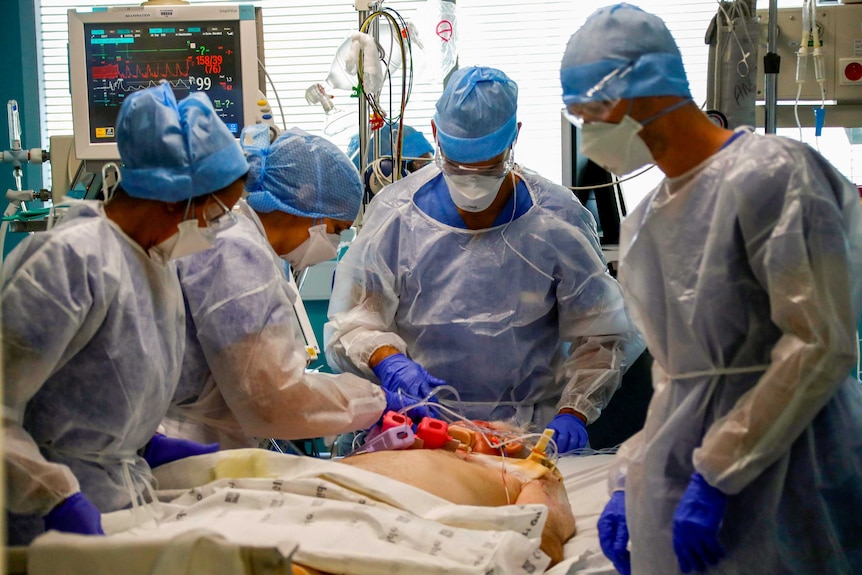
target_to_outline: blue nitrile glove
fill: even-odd
[[[219,447],[219,443],[205,444],[201,444],[190,440],[173,438],[157,433],[152,438],[144,450],[142,456],[152,468],[181,459],[186,457],[210,453],[218,451]]]
[[[56,506],[43,518],[46,531],[51,529],[64,532],[88,535],[105,535],[101,523],[101,513],[81,492],[77,492]]]
[[[375,375],[379,378],[387,396],[387,406],[391,409],[397,411],[406,406],[417,402],[427,397],[436,386],[445,385],[445,382],[432,376],[419,364],[399,353],[388,356],[376,365],[373,369]],[[410,411],[411,416],[421,416],[420,412],[430,415],[424,406]],[[432,397],[431,401],[437,402],[436,397]]]
[[[626,520],[624,491],[615,491],[606,505],[597,523],[601,548],[606,557],[610,559],[619,573],[623,575],[631,575],[631,569],[630,553],[627,548],[629,537]]]
[[[588,436],[586,427],[582,420],[575,415],[568,413],[561,413],[555,416],[547,427],[555,431],[553,438],[557,445],[558,453],[564,453],[585,447],[588,442]]]
[[[708,484],[701,474],[695,472],[691,477],[690,482],[674,514],[673,527],[673,546],[681,570],[686,574],[692,570],[704,571],[708,565],[715,565],[724,557],[725,552],[718,538],[719,529],[726,509],[727,495]]]

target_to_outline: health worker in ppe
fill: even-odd
[[[622,446],[610,483],[613,494],[598,524],[602,547],[621,573],[664,574],[705,570],[709,573],[862,573],[862,386],[850,373],[857,355],[856,327],[862,301],[862,213],[856,188],[820,155],[804,144],[772,135],[758,135],[745,128],[730,132],[712,123],[692,101],[679,50],[662,20],[635,7],[624,4],[598,9],[570,39],[561,64],[562,93],[567,109],[582,125],[583,153],[618,175],[654,162],[667,176],[623,221],[619,277],[632,313],[654,359],[654,392],[643,431]]]
[[[117,141],[122,160],[121,187],[109,192],[105,201],[75,201],[52,230],[27,237],[4,261],[2,287],[5,463],[10,544],[26,544],[46,528],[92,535],[102,533],[101,514],[133,506],[136,511],[152,480],[150,468],[182,457],[216,449],[155,434],[178,383],[184,344],[184,309],[172,257],[209,247],[225,209],[238,199],[248,166],[241,149],[204,95],[193,94],[178,104],[167,83],[127,96],[116,122]]]
[[[626,311],[618,284],[607,272],[592,216],[568,190],[514,164],[513,148],[520,125],[516,120],[518,86],[499,69],[471,67],[455,72],[437,103],[432,128],[439,147],[436,162],[383,189],[371,202],[363,228],[338,266],[325,334],[326,354],[334,368],[377,378],[385,388],[420,400],[444,382],[458,389],[460,403],[440,395],[439,399],[472,420],[510,420],[555,428],[558,447],[563,452],[587,445],[586,425],[597,418],[619,385],[623,369],[644,350]]]
[[[295,128],[284,133],[271,143],[267,125],[254,125],[243,130],[240,140],[251,167],[245,185],[247,197],[240,200],[233,216],[237,223],[218,237],[215,249],[179,259],[177,265],[187,310],[187,343],[180,383],[166,426],[170,434],[200,441],[219,441],[222,448],[257,446],[257,438],[295,439],[333,435],[370,427],[379,420],[387,406],[386,395],[376,384],[351,374],[306,373],[308,357],[293,304],[299,293],[285,275],[284,259],[296,270],[335,258],[340,232],[350,227],[359,210],[363,190],[357,172],[345,154],[329,141]]]
[[[431,162],[434,156],[434,148],[421,132],[406,124],[399,131],[397,122],[393,124],[387,123],[383,127],[372,132],[367,152],[367,164],[370,164],[374,157],[375,143],[378,139],[380,143],[380,158],[393,157],[393,149],[398,149],[398,139],[401,135],[401,156],[404,160],[402,164],[402,171],[403,175],[414,172]],[[348,144],[347,154],[357,169],[360,169],[359,144],[359,135],[353,135]]]

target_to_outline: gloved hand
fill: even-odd
[[[631,575],[631,569],[630,552],[626,549],[629,538],[626,520],[624,491],[615,491],[606,505],[597,523],[597,528],[599,533],[600,545],[604,554],[611,560],[618,572],[624,575]]]
[[[101,513],[81,492],[77,492],[57,505],[43,518],[46,531],[51,529],[64,532],[88,535],[105,535],[101,523]]]
[[[704,571],[708,565],[716,565],[725,553],[718,539],[718,533],[726,509],[727,497],[724,493],[708,484],[701,474],[695,472],[691,477],[690,482],[674,514],[673,527],[673,546],[681,570],[686,574],[693,569]]]
[[[203,444],[184,439],[171,438],[161,434],[156,433],[151,439],[144,450],[142,456],[152,468],[180,459],[191,456],[215,452],[219,449],[219,443]]]
[[[573,450],[582,448],[586,446],[588,441],[588,436],[586,427],[582,420],[575,415],[567,413],[561,413],[555,416],[547,427],[555,431],[553,438],[557,445],[558,452],[562,454]]]
[[[377,364],[373,369],[374,373],[380,380],[382,386],[386,392],[388,408],[397,411],[408,405],[415,403],[425,398],[436,386],[445,385],[445,382],[432,376],[419,364],[399,353],[388,356]],[[427,415],[434,417],[425,406],[410,411],[411,416],[421,417]],[[431,401],[436,402],[437,398],[431,398]]]

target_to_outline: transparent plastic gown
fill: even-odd
[[[634,573],[670,574],[679,572],[671,541],[673,514],[694,470],[731,497],[719,536],[729,554],[709,574],[768,573],[861,573],[862,561],[862,387],[850,373],[856,362],[856,327],[862,301],[862,213],[856,188],[809,147],[782,138],[746,133],[686,175],[664,182],[630,214],[623,224],[620,278],[632,313],[654,357],[654,393],[644,429],[620,453],[626,476],[611,478],[612,488],[624,484]]]
[[[51,231],[30,236],[10,254],[3,267],[2,322],[4,374],[4,432],[8,511],[29,517],[13,516],[9,532],[13,540],[31,525],[30,537],[42,529],[42,516],[62,500],[79,490],[104,513],[130,505],[129,477],[137,493],[143,491],[143,482],[151,480],[150,469],[137,452],[147,444],[166,412],[178,380],[183,347],[184,313],[174,266],[157,263],[105,216],[101,203],[81,202],[71,207],[59,225]]]
[[[273,437],[283,439],[311,438],[368,428],[380,418],[386,406],[385,396],[377,385],[351,374],[306,373],[306,351],[293,305],[297,293],[284,276],[283,263],[268,243],[260,221],[244,200],[240,200],[238,223],[219,234],[214,249],[178,260],[178,268],[188,311],[188,334],[181,381],[166,426],[167,430],[198,441],[220,441],[222,448],[255,446],[254,437]]]
[[[569,191],[530,172],[518,169],[518,193],[529,193],[532,207],[504,225],[476,231],[448,226],[418,207],[413,196],[427,186],[437,186],[450,204],[438,167],[431,165],[384,189],[372,202],[365,224],[338,267],[325,332],[327,360],[337,368],[374,377],[366,362],[375,349],[386,344],[397,348],[460,392],[462,403],[453,406],[469,419],[511,419],[544,427],[562,406],[570,406],[594,421],[618,387],[624,367],[634,361],[643,348],[623,304],[620,287],[609,274],[599,246],[593,218]]]

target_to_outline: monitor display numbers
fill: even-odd
[[[240,70],[238,21],[210,21],[197,24],[173,23],[168,25],[140,24],[129,25],[85,24],[85,32],[90,123],[90,141],[96,143],[114,142],[116,116],[126,95],[166,81],[171,85],[178,100],[185,98],[191,92],[205,92],[213,103],[218,114],[231,130],[238,135],[242,120],[242,92]]]

